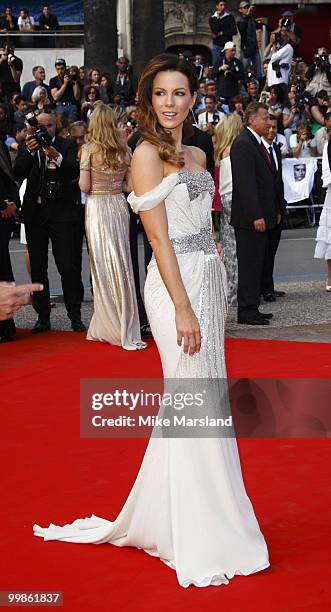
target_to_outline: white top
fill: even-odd
[[[267,76],[267,82],[269,87],[277,84],[284,83],[288,84],[288,80],[289,74],[291,67],[291,63],[293,56],[293,47],[288,43],[282,47],[271,55],[270,62],[268,63]],[[288,64],[288,69],[280,68],[281,76],[278,78],[274,69],[273,71],[272,64],[278,60],[281,64]]]
[[[215,116],[213,115],[218,116],[218,121],[221,121],[225,116],[225,114],[221,112],[216,111],[211,113],[206,111],[203,112],[198,115],[198,125],[199,129],[203,130],[207,125],[209,123],[213,123],[214,117]]]
[[[331,172],[329,164],[328,155],[328,142],[326,142],[324,146],[322,158],[322,173],[323,187],[326,188],[331,184]]]
[[[230,156],[227,156],[221,160],[220,164],[219,175],[219,192],[221,196],[228,195],[226,194],[232,193],[232,172]]]
[[[29,18],[25,18],[23,19],[20,15],[18,18],[18,26],[23,28],[25,30],[29,31],[30,27],[30,25],[34,26],[34,19],[31,15]]]
[[[311,153],[306,141],[304,141],[298,158],[308,157],[312,157]],[[291,149],[296,148],[298,145],[298,138],[297,134],[292,134],[290,137],[290,145]],[[310,140],[310,144],[312,148],[317,146],[316,138],[314,136],[314,138]]]
[[[275,164],[277,169],[278,169],[278,160],[276,154],[276,153],[273,146],[271,145],[262,137],[262,141],[269,155],[270,147],[272,148],[272,152]]]

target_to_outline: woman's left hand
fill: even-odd
[[[219,241],[215,241],[215,243],[216,249],[219,255],[221,261],[224,262],[224,251],[222,247],[220,242]]]

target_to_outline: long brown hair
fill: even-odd
[[[116,124],[116,118],[111,108],[99,100],[93,104],[93,112],[91,116],[85,141],[91,154],[100,153],[104,165],[110,167],[115,168],[131,164],[126,142],[122,139]]]
[[[157,147],[159,156],[162,160],[174,165],[181,167],[185,165],[183,158],[176,150],[174,141],[170,132],[163,128],[159,123],[155,112],[152,105],[152,99],[153,83],[156,76],[159,72],[166,71],[176,71],[181,73],[187,77],[191,94],[192,95],[198,91],[199,86],[195,72],[189,61],[180,59],[175,54],[160,54],[152,59],[145,68],[140,78],[138,89],[139,119],[139,130],[142,140],[146,140]],[[189,113],[183,125],[183,138],[190,137],[193,133],[192,121]]]

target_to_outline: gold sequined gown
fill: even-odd
[[[118,546],[135,546],[158,558],[176,572],[179,585],[185,588],[192,584],[198,587],[217,586],[229,583],[229,579],[238,574],[246,576],[269,567],[268,549],[244,485],[237,445],[235,437],[183,437],[155,436],[154,428],[135,482],[119,514],[111,521],[93,515],[62,527],[52,524],[46,529],[34,524],[34,534],[45,539],[79,543],[108,543]],[[201,327],[202,341],[200,352],[191,357],[185,354],[177,344],[174,306],[163,282],[154,257],[150,262],[145,288],[145,302],[152,331],[160,353],[165,379],[187,391],[186,386],[200,385],[202,390],[207,380],[216,382],[226,378],[224,351],[224,331],[226,315],[226,270],[216,251],[211,229],[211,206],[214,188],[210,173],[181,172],[171,174],[152,190],[139,197],[131,193],[128,199],[135,212],[152,209],[164,201],[167,215],[169,236],[172,242],[186,290]],[[222,412],[224,398],[216,396],[214,404],[206,406],[215,415]],[[110,515],[112,495],[108,488],[104,493],[109,496]]]
[[[140,326],[131,258],[129,239],[129,214],[126,199],[122,192],[122,185],[126,171],[125,167],[115,170],[108,168],[92,167],[90,158],[80,167],[91,172],[91,189],[86,198],[86,213],[85,222],[89,253],[94,299],[94,311],[87,334],[87,340],[101,341],[120,346],[127,350],[138,350],[146,347],[146,343],[141,342]]]

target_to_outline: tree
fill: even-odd
[[[160,53],[164,52],[165,47],[164,34],[164,11],[163,0],[133,0],[133,13],[132,32],[133,36],[132,53],[132,61],[135,74],[138,78],[149,59]]]
[[[87,67],[96,67],[103,72],[108,72],[114,70],[116,64],[118,44],[117,25],[117,0],[84,0],[84,15],[85,37],[84,65]]]

